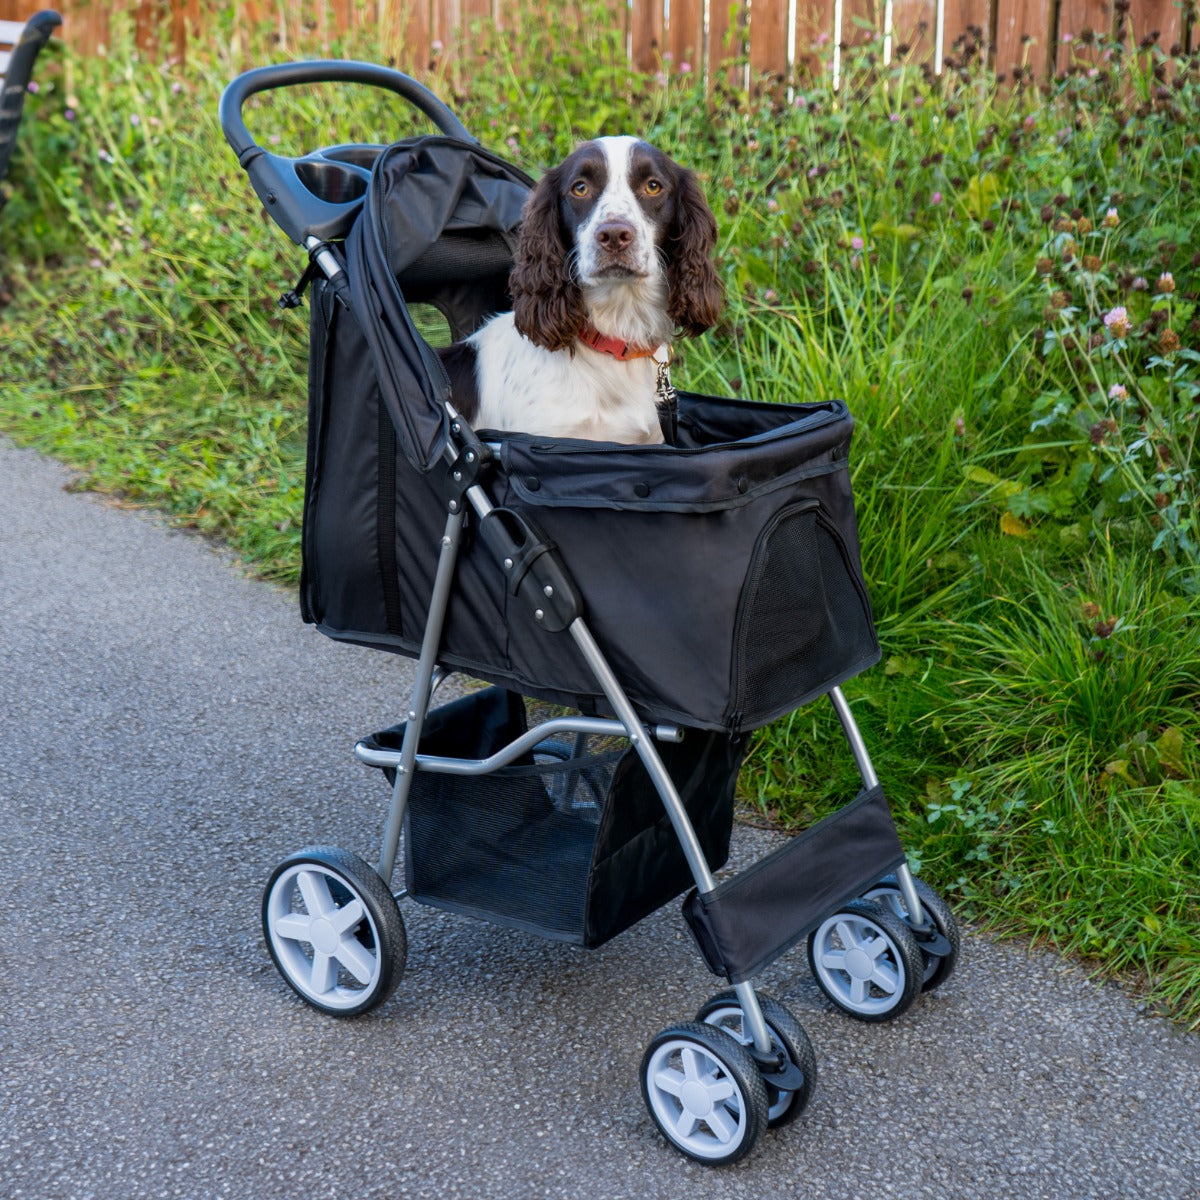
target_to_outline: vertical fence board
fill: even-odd
[[[978,44],[986,55],[990,44],[992,0],[946,0],[943,30],[943,64],[947,58],[960,59],[965,50]]]
[[[1175,0],[1137,0],[1130,7],[1126,28],[1118,30],[1130,47],[1137,47],[1143,39],[1157,33],[1159,46],[1165,51],[1169,51],[1173,45],[1183,42],[1182,11]]]
[[[893,58],[917,62],[931,60],[934,55],[937,31],[937,0],[894,0],[891,31]]]
[[[707,64],[710,80],[715,80],[730,61],[741,57],[745,51],[744,41],[746,10],[743,0],[711,0],[709,15],[709,31]],[[727,76],[733,73],[726,71]]]
[[[837,31],[833,28],[836,10],[834,0],[797,0],[796,10],[795,51],[796,74],[800,78],[816,78],[821,74],[823,56],[829,54],[829,47],[836,41]]]
[[[788,23],[788,0],[752,0],[749,34],[751,72],[755,75],[770,74],[786,79],[790,54],[790,41]]]
[[[664,8],[662,0],[632,0],[632,42],[634,66],[640,71],[652,71],[658,68],[660,56],[664,48],[663,40],[664,28]]]
[[[1107,36],[1111,33],[1113,22],[1113,6],[1111,0],[1060,0],[1056,69],[1061,72],[1067,70],[1072,64],[1081,62],[1094,63],[1098,58],[1098,53],[1090,44],[1092,34]]]
[[[1014,68],[1024,68],[1032,71],[1038,80],[1044,79],[1050,59],[1048,45],[1052,35],[1051,26],[1052,8],[1050,0],[999,0],[996,23],[996,38],[994,64],[997,75],[1012,80]]]
[[[686,62],[694,68],[703,62],[703,5],[696,0],[671,0],[669,22],[666,34],[666,45],[672,57],[671,69],[678,70],[681,63]]]
[[[884,0],[843,0],[841,28],[839,32],[839,43],[843,46],[854,46],[870,40],[883,30]]]

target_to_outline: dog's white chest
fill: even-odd
[[[511,312],[495,318],[469,339],[476,352],[481,406],[475,422],[479,428],[515,432],[534,432],[541,436],[635,443],[662,442],[662,435],[657,413],[654,363],[646,358],[623,361],[581,346],[574,352],[544,350],[516,332]]]

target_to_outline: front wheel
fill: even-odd
[[[946,981],[952,973],[957,962],[961,940],[957,922],[952,911],[939,894],[917,877],[913,881],[926,918],[931,920],[938,939],[923,938],[920,932],[914,932],[924,960],[922,991],[931,991]],[[865,893],[864,898],[877,901],[890,909],[912,927],[907,907],[895,876],[888,876]]]
[[[351,1016],[363,1013],[387,1000],[402,976],[407,956],[406,932],[395,899],[379,875],[358,856],[335,847],[310,847],[286,858],[271,875],[263,894],[262,923],[267,947],[276,966],[293,991],[313,1007],[332,1016]]]
[[[759,1070],[748,1050],[730,1034],[703,1022],[688,1022],[668,1028],[653,1039],[642,1058],[641,1087],[646,1106],[662,1134],[684,1155],[707,1165],[731,1164],[748,1154],[767,1123],[768,1098]]]
[[[873,900],[854,899],[823,921],[808,939],[808,962],[818,986],[839,1009],[858,1019],[871,1023],[894,1019],[909,1008],[920,992],[925,964],[913,934],[908,925],[889,908]]]
[[[769,1078],[764,1079],[768,1100],[768,1127],[778,1128],[794,1120],[806,1107],[815,1089],[817,1074],[815,1054],[809,1037],[799,1022],[786,1007],[761,991],[757,997],[775,1049],[782,1052],[803,1077],[803,1084],[794,1090],[784,1090],[772,1085]],[[717,994],[708,1000],[697,1013],[697,1019],[722,1029],[740,1043],[749,1047],[752,1041],[744,1026],[744,1015],[735,990],[729,990]]]

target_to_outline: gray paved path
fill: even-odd
[[[800,952],[784,959],[761,980],[804,1022],[817,1048],[821,1085],[809,1110],[793,1127],[766,1135],[746,1163],[718,1172],[690,1164],[665,1147],[642,1108],[635,1075],[646,1040],[717,990],[687,938],[674,905],[590,954],[409,905],[410,967],[396,996],[377,1013],[349,1023],[320,1016],[295,999],[270,966],[257,929],[260,885],[279,858],[311,841],[333,842],[375,857],[387,791],[349,755],[354,738],[397,719],[410,677],[406,661],[328,642],[301,624],[291,596],[248,580],[202,541],[65,489],[62,468],[0,441],[0,844],[4,852],[4,918],[0,928],[0,1196],[7,1200],[486,1198],[912,1200],[1196,1200],[1200,1195],[1200,1039],[1138,1014],[1130,1000],[1055,959],[970,936],[956,977],[895,1024],[872,1028],[835,1016],[811,983]]]

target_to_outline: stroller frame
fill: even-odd
[[[554,543],[518,511],[495,506],[488,485],[499,465],[497,447],[481,440],[445,399],[445,437],[438,453],[445,513],[406,719],[401,728],[358,741],[353,750],[360,763],[383,770],[393,782],[376,869],[336,847],[310,846],[280,863],[263,892],[263,927],[269,951],[286,982],[310,1005],[337,1017],[365,1012],[388,998],[403,970],[408,947],[396,901],[407,895],[426,903],[438,903],[393,883],[400,843],[420,776],[479,779],[504,771],[559,734],[627,740],[661,805],[694,885],[683,911],[709,968],[734,985],[702,1006],[695,1020],[672,1026],[652,1040],[642,1061],[641,1090],[650,1115],[677,1151],[709,1165],[733,1162],[748,1153],[764,1126],[789,1122],[805,1108],[815,1085],[816,1061],[806,1033],[787,1009],[755,988],[754,976],[807,934],[810,965],[818,985],[838,1008],[864,1021],[890,1020],[950,974],[959,946],[953,915],[936,894],[914,877],[900,847],[865,742],[839,684],[825,688],[856,763],[864,790],[852,803],[757,863],[719,882],[688,806],[658,747],[682,744],[688,734],[678,723],[643,720],[585,618],[578,590]],[[612,715],[555,717],[508,735],[476,757],[422,751],[435,694],[452,671],[442,665],[443,638],[469,515],[508,587],[538,629],[569,636]],[[339,246],[362,208],[369,163],[384,147],[344,145],[291,160],[267,153],[248,134],[240,112],[247,98],[261,90],[319,82],[356,82],[386,88],[417,107],[449,137],[478,145],[448,108],[408,76],[367,64],[339,61],[284,64],[248,72],[232,82],[221,99],[221,120],[227,138],[272,217],[310,257],[303,285],[318,273],[343,309],[352,307],[346,262]],[[877,959],[895,966],[895,996],[868,998]],[[781,905],[765,910],[779,927],[746,939],[746,929],[764,915],[763,894],[788,893]],[[590,944],[599,944],[663,902],[660,896],[623,923],[613,919]],[[843,851],[834,867],[819,865],[830,848]],[[280,300],[286,308],[301,302],[295,291]]]

